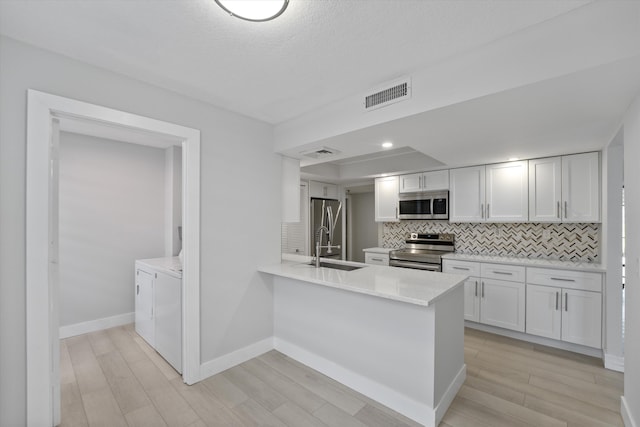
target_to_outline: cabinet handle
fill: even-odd
[[[565,293],[565,311],[568,311],[568,293]]]
[[[555,310],[557,311],[559,307],[559,292],[556,292],[555,295],[556,299],[555,300]]]
[[[468,271],[471,269],[464,267],[453,266],[452,268],[457,270],[461,270]]]
[[[422,188],[423,185],[422,180],[422,176],[420,176],[419,179],[419,188]]]
[[[371,260],[376,261],[382,262],[384,260],[381,258],[371,258]]]
[[[490,215],[490,205],[491,204],[487,203],[486,212],[486,218],[489,219]]]
[[[557,281],[571,282],[575,282],[575,279],[571,279],[561,278],[552,277],[549,279]]]
[[[568,203],[566,200],[564,203],[564,216],[566,220],[568,217]]]
[[[481,282],[481,297],[484,298],[485,294],[485,286],[484,282]]]
[[[395,217],[397,220],[398,216],[398,207],[395,207]]]
[[[560,201],[557,201],[557,218],[561,219],[560,205]]]
[[[136,295],[139,295],[139,285],[136,285]]]
[[[481,204],[481,218],[484,219],[484,204]]]
[[[475,284],[475,297],[479,296],[478,295],[478,282],[476,279]]]
[[[511,272],[505,272],[497,271],[493,271],[494,274],[507,275],[513,275],[513,273]]]

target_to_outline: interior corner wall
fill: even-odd
[[[364,262],[365,260],[363,249],[367,248],[376,247],[378,242],[378,226],[375,221],[374,192],[368,193],[356,193],[350,195],[351,201],[351,210],[352,220],[350,224],[352,228],[350,235],[352,237],[351,248],[353,252],[351,261]]]
[[[60,173],[59,186],[60,327],[132,313],[134,309],[134,264],[136,259],[154,258],[163,256],[164,230],[164,187],[165,161],[162,149],[65,132],[61,132],[59,156]]]
[[[281,166],[280,157],[273,152],[273,137],[271,125],[161,88],[4,37],[0,37],[0,234],[0,376],[0,426],[22,426],[26,424],[26,299],[25,292],[26,260],[26,163],[27,89],[33,89],[201,130],[201,239],[200,256],[201,356],[203,363],[229,354],[273,336],[272,280],[257,272],[257,266],[280,262],[280,226]]]
[[[635,421],[637,427],[640,422],[640,309],[640,251],[640,169],[638,165],[640,158],[640,96],[638,96],[626,113],[624,124],[624,167],[625,201],[626,262],[626,270],[625,313],[626,317],[624,350],[625,354],[624,397],[630,418]]]

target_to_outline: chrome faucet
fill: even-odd
[[[339,249],[342,247],[339,245],[331,245],[329,229],[323,225],[318,228],[316,233],[315,248],[316,248],[315,253],[315,267],[318,268],[320,267],[320,249],[327,248],[327,253],[331,253],[332,249]],[[321,245],[321,234],[324,229],[328,239],[326,247]]]

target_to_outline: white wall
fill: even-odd
[[[24,426],[26,416],[25,261],[26,91],[30,88],[166,121],[201,130],[201,360],[205,362],[271,336],[273,328],[272,288],[270,279],[256,272],[257,265],[280,261],[280,157],[273,153],[272,126],[136,80],[2,37],[0,41],[0,347],[0,426]]]
[[[351,203],[351,224],[350,222],[351,229],[349,234],[351,238],[351,245],[352,261],[363,262],[365,258],[363,249],[378,246],[378,223],[375,222],[375,211],[374,192],[368,193],[358,193],[350,195]]]
[[[63,132],[60,139],[59,218],[60,294],[60,327],[134,312],[134,264],[136,259],[162,257],[164,252],[165,155],[162,149]]]
[[[624,159],[626,250],[626,278],[625,311],[626,315],[624,348],[625,360],[624,397],[630,415],[635,422],[635,426],[640,426],[640,309],[640,251],[640,169],[637,165],[640,161],[640,95],[628,110],[624,122]]]

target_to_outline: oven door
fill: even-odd
[[[390,266],[397,267],[409,268],[430,271],[441,272],[441,265],[439,264],[424,263],[408,261],[396,260],[392,259],[388,262]]]

